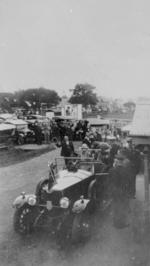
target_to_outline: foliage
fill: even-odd
[[[4,112],[10,112],[11,114],[12,110],[12,107],[14,99],[13,93],[0,93],[0,107],[3,111]]]
[[[34,89],[30,89],[17,91],[13,94],[10,93],[0,94],[0,106],[3,110],[5,109],[8,111],[10,111],[12,107],[23,107],[27,109],[31,107],[34,109],[40,108],[41,106],[45,104],[48,107],[59,104],[60,98],[57,93],[53,90],[46,89],[41,87],[42,88]]]
[[[131,101],[127,101],[129,102],[124,103],[124,107],[128,108],[130,111],[134,110],[136,105],[135,104],[135,103]]]
[[[95,93],[93,93],[93,91],[95,88],[95,87],[89,84],[85,83],[86,84],[76,84],[75,89],[74,87],[73,93],[69,100],[70,103],[75,104],[81,104],[85,107],[89,106],[87,105],[94,106],[98,103],[98,101],[97,97]]]
[[[21,106],[28,107],[32,106],[34,108],[40,108],[42,104],[46,104],[49,107],[53,106],[58,104],[60,100],[60,98],[57,93],[53,90],[46,89],[41,87],[42,88],[36,89],[28,89],[24,91],[17,92],[17,98]]]

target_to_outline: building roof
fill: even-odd
[[[122,129],[123,132],[130,132],[132,127],[132,126],[131,122],[130,124],[125,125]]]
[[[130,131],[130,135],[137,136],[150,136],[150,99],[139,99],[136,105],[136,107],[133,119],[132,126]]]
[[[5,122],[16,126],[17,125],[27,125],[28,124],[25,120],[19,119],[9,119]]]
[[[110,124],[109,120],[98,118],[87,118],[86,120],[88,121],[90,125],[96,126],[105,125],[109,125]]]
[[[15,126],[13,125],[2,123],[0,125],[0,131],[10,130],[15,129]]]
[[[14,114],[6,113],[2,113],[1,115],[0,113],[0,118],[4,120],[16,118],[16,115]]]

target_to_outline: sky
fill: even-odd
[[[150,97],[150,0],[55,0],[0,0],[0,92],[13,92],[20,89],[35,88],[42,86],[57,91],[59,95],[70,94],[70,90],[74,88],[77,83],[90,83],[96,87],[95,92],[99,95],[118,98],[135,98],[139,96]]]

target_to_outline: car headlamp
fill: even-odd
[[[69,207],[69,199],[66,197],[64,197],[60,199],[60,207],[66,209]]]
[[[32,206],[34,206],[36,203],[36,196],[30,196],[28,199],[28,204]]]

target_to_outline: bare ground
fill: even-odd
[[[38,148],[40,149],[32,149],[34,150],[28,149],[24,149],[19,146],[8,148],[10,149],[6,149],[0,150],[0,167],[5,167],[14,164],[22,162],[30,159],[34,157],[40,156],[42,154],[46,153],[55,149],[56,148],[54,144],[49,144],[51,145],[40,145],[43,146]]]

